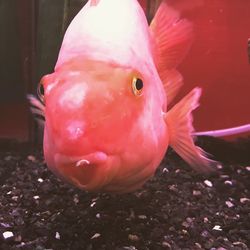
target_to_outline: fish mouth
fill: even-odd
[[[54,171],[58,173],[60,177],[81,189],[88,190],[94,190],[98,188],[103,185],[103,179],[105,179],[103,175],[103,170],[109,158],[109,157],[106,153],[98,151],[96,152],[80,156],[70,156],[62,154],[56,154],[54,159],[55,161],[55,167]]]

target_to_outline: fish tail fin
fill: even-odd
[[[201,94],[201,88],[195,88],[169,111],[166,115],[166,121],[169,131],[170,140],[169,145],[175,150],[177,154],[181,156],[191,167],[200,172],[209,172],[213,170],[211,165],[215,162],[207,158],[207,154],[202,149],[195,145],[192,137],[194,130],[192,123],[193,119],[192,115],[192,111],[198,107],[199,105],[198,101]]]
[[[44,127],[45,116],[44,113],[45,107],[43,103],[37,98],[33,95],[32,94],[28,94],[27,97],[27,99],[30,105],[30,109],[33,115],[39,126],[39,128],[43,129]]]

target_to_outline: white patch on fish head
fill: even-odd
[[[74,109],[79,108],[83,105],[86,94],[86,85],[84,85],[80,83],[70,86],[62,95],[59,101],[61,106],[64,107],[64,106],[70,109]]]

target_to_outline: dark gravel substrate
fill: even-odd
[[[38,250],[47,249],[61,250],[66,249],[74,250],[81,249],[91,250],[96,249],[120,250],[163,249],[250,249],[250,145],[249,140],[242,140],[235,144],[231,144],[210,138],[201,138],[198,143],[223,162],[218,168],[218,173],[211,176],[201,176],[190,170],[184,162],[170,150],[168,154],[153,179],[147,183],[143,189],[131,194],[122,195],[90,194],[79,190],[60,181],[48,170],[43,162],[41,152],[29,150],[27,146],[0,142],[0,182],[1,186],[0,199],[0,249],[34,249]]]

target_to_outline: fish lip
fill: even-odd
[[[76,167],[84,166],[88,166],[91,165],[90,161],[89,161],[85,159],[82,159],[76,162]]]
[[[84,155],[78,156],[71,156],[59,153],[55,155],[55,161],[60,164],[60,163],[64,164],[68,164],[73,165],[77,167],[81,167],[97,165],[103,164],[107,161],[108,157],[109,156],[105,153],[101,151],[96,151],[96,152]]]
[[[76,167],[88,166],[95,165],[99,165],[105,163],[107,161],[108,157],[106,153],[102,152],[98,151],[100,152],[97,152],[82,156],[81,159],[76,162]]]

